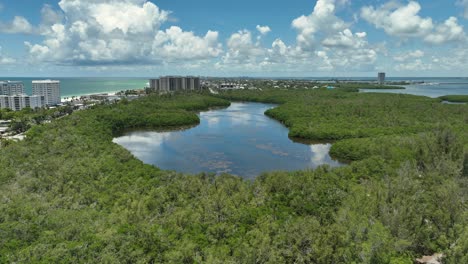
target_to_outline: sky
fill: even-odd
[[[468,77],[468,38],[465,31],[468,24],[468,0],[292,0],[288,1],[270,0],[242,0],[230,1],[208,0],[150,0],[0,0],[0,76],[7,77],[149,77],[172,74],[177,75],[277,77],[373,77],[381,71],[395,77]]]

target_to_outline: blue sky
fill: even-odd
[[[63,0],[59,1],[43,0],[0,0],[0,70],[3,76],[145,76],[156,76],[166,74],[188,74],[219,76],[309,77],[320,76],[338,77],[353,76],[374,76],[377,71],[385,71],[391,76],[467,76],[468,62],[468,40],[465,30],[468,20],[468,0],[404,1],[384,0],[376,1],[354,0],[300,0],[286,1],[248,0],[228,1],[210,0],[188,1],[160,0]]]

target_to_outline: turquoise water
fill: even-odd
[[[0,80],[23,81],[27,94],[32,94],[32,80],[51,79],[61,81],[61,94],[62,98],[89,94],[106,93],[115,92],[132,89],[141,89],[145,87],[148,81],[148,78],[56,78],[52,77],[48,78],[16,78],[2,77]]]
[[[114,142],[128,149],[131,153],[144,162],[166,170],[174,170],[179,172],[190,173],[210,172],[215,173],[228,173],[248,178],[252,178],[263,172],[280,170],[287,171],[303,170],[325,164],[335,167],[342,165],[330,157],[329,152],[331,144],[307,144],[297,143],[288,138],[288,129],[278,122],[264,115],[264,111],[275,106],[273,105],[254,103],[234,103],[227,109],[209,111],[200,113],[201,122],[199,126],[183,131],[161,132],[140,131],[128,133],[121,137],[114,139]]]

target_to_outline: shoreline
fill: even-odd
[[[73,100],[72,97],[75,97],[75,99],[79,99],[81,97],[87,97],[91,96],[96,95],[106,94],[110,96],[115,96],[120,92],[124,90],[120,90],[116,91],[115,90],[113,91],[107,91],[92,93],[75,95],[71,95],[61,96],[61,102],[70,102]],[[134,90],[136,89],[131,89]],[[65,99],[66,98],[68,99]]]

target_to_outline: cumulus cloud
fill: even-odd
[[[326,47],[347,48],[358,48],[363,47],[367,45],[367,41],[364,38],[368,35],[364,32],[359,32],[355,34],[354,35],[350,29],[346,29],[334,35],[326,38],[322,41],[322,45]]]
[[[223,49],[218,42],[218,32],[208,31],[205,36],[197,36],[192,32],[185,32],[181,28],[173,26],[165,30],[160,29],[161,25],[168,21],[170,12],[161,9],[151,2],[144,0],[95,0],[91,2],[83,0],[61,0],[59,4],[60,10],[54,10],[49,6],[45,6],[42,10],[42,20],[40,31],[44,38],[43,43],[25,43],[32,61],[47,61],[52,63],[68,65],[115,65],[152,64],[164,61],[171,61],[187,59],[194,60],[209,59],[218,56]]]
[[[227,46],[228,50],[222,59],[223,63],[228,64],[253,64],[257,63],[262,60],[265,55],[266,49],[260,46],[260,42],[254,42],[251,31],[246,30],[242,30],[231,35],[227,42]]]
[[[321,50],[316,52],[317,57],[320,58],[321,62],[317,62],[321,65],[321,70],[324,71],[338,70],[341,71],[352,71],[356,72],[375,71],[376,67],[375,64],[378,58],[378,54],[376,50],[372,48],[364,48],[360,49],[327,49]]]
[[[378,57],[378,51],[369,45],[366,32],[358,32],[354,33],[351,29],[352,24],[344,21],[336,15],[337,9],[342,5],[348,4],[350,1],[328,0],[318,0],[311,14],[298,17],[292,21],[292,27],[298,31],[295,44],[289,45],[279,38],[275,39],[269,48],[262,46],[260,37],[255,38],[249,30],[242,30],[231,35],[227,42],[227,51],[216,65],[218,69],[259,71],[263,70],[285,72],[333,71],[338,70],[364,71],[373,70]],[[257,26],[258,30],[262,35],[261,26]]]
[[[292,25],[298,32],[296,47],[295,49],[289,49],[290,53],[294,54],[296,58],[300,57],[304,58],[304,54],[310,54],[305,60],[312,61],[316,65],[319,70],[325,71],[354,68],[357,71],[373,69],[378,56],[377,50],[369,45],[366,32],[359,32],[353,33],[351,29],[352,24],[343,20],[336,15],[337,9],[344,5],[349,4],[349,1],[327,0],[318,0],[312,13],[306,17],[304,15],[293,20]]]
[[[418,14],[421,9],[420,3],[411,1],[406,5],[399,5],[392,2],[386,4],[377,9],[371,6],[363,7],[361,11],[361,17],[368,22],[383,30],[389,35],[401,37],[414,37],[423,36],[429,33],[433,28],[433,22],[431,18],[421,18]]]
[[[298,32],[297,42],[300,47],[305,50],[313,50],[316,46],[316,33],[322,32],[325,34],[334,33],[346,29],[348,25],[341,19],[335,15],[336,5],[336,0],[318,0],[312,13],[307,16],[304,15],[293,20],[292,25]]]
[[[149,32],[153,32],[155,29],[159,29],[159,26],[168,19],[169,12],[159,9],[155,4],[141,0],[95,0],[91,2],[82,0],[60,0],[59,5],[66,15],[69,20],[76,21],[89,21],[102,33],[110,33],[114,31],[119,31],[125,34],[129,33],[134,34]]]
[[[184,32],[180,27],[173,26],[165,31],[159,31],[156,35],[153,44],[153,56],[171,59],[201,59],[219,56],[222,51],[222,47],[220,43],[218,43],[218,32],[208,31],[204,37],[195,36],[193,32]]]
[[[426,42],[432,44],[443,44],[449,42],[461,40],[465,37],[463,27],[458,24],[457,18],[451,17],[442,24],[435,24],[430,17],[423,18],[418,14],[421,10],[421,5],[417,2],[411,1],[406,5],[402,5],[395,2],[390,2],[379,7],[368,6],[361,8],[361,17],[368,22],[372,24],[377,28],[382,29],[389,35],[404,38],[421,38]]]
[[[427,35],[424,39],[427,42],[433,44],[443,44],[447,42],[462,40],[465,38],[464,28],[458,24],[458,21],[456,17],[451,17],[444,22],[444,23],[437,26],[434,31]]]
[[[30,34],[34,31],[33,27],[27,19],[21,16],[15,16],[13,20],[11,22],[3,23],[5,22],[0,22],[0,33],[16,34],[20,33],[21,34]]]
[[[271,33],[271,30],[269,26],[263,26],[257,25],[256,28],[262,35],[265,35],[269,33],[270,31]]]

